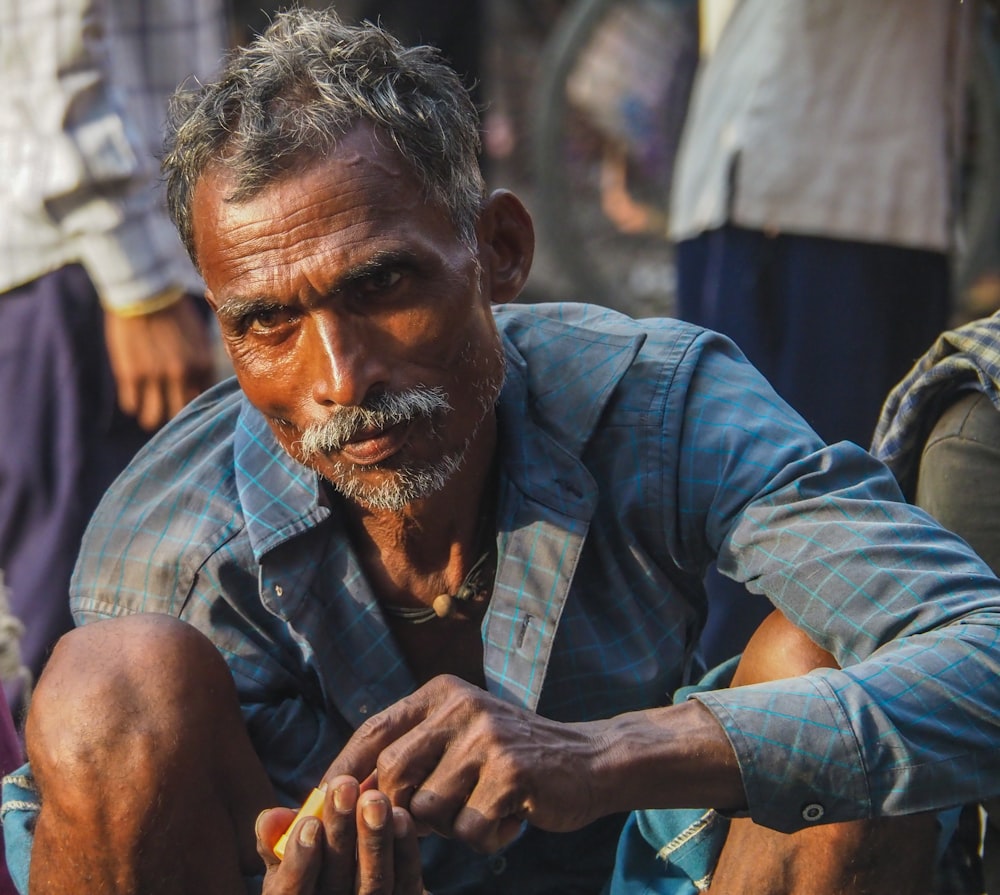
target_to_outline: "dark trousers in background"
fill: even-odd
[[[727,226],[677,244],[679,317],[729,335],[779,392],[828,443],[848,439],[868,448],[883,401],[890,390],[947,326],[950,310],[950,273],[946,254],[852,241],[783,234],[772,236],[753,230]],[[747,639],[772,606],[713,570],[706,582],[709,598],[709,618],[702,645],[709,666],[741,650]]]
[[[21,645],[22,659],[36,678],[55,640],[72,626],[68,605],[68,585],[86,523],[107,486],[147,439],[136,423],[118,410],[114,384],[106,355],[102,312],[89,279],[81,267],[72,265],[0,296],[0,569],[4,570],[13,612],[26,626]],[[21,704],[20,686],[4,684],[13,710]]]

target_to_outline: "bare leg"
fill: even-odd
[[[26,727],[27,751],[42,798],[32,857],[30,887],[32,895],[81,891],[98,895],[182,895],[199,892],[221,895],[244,895],[243,873],[263,872],[255,849],[254,820],[263,807],[275,804],[272,789],[246,734],[229,670],[211,643],[193,628],[165,615],[146,615],[100,622],[72,631],[59,642],[35,692]]]
[[[711,895],[886,895],[922,895],[931,891],[937,830],[933,815],[924,814],[905,817],[824,825],[787,835],[757,825],[748,819],[734,820],[718,863],[710,891]],[[791,677],[818,667],[836,667],[835,661],[776,611],[764,621],[747,646],[734,679],[733,686]]]

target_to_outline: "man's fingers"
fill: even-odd
[[[118,392],[118,402],[123,412],[135,418],[140,426],[149,431],[157,429],[182,409],[185,404],[211,384],[214,362],[207,326],[196,309],[194,299],[187,297],[166,308],[145,316],[122,317],[110,312],[105,317],[105,330],[107,349]]]
[[[261,812],[256,821],[255,828],[257,843],[257,851],[267,867],[276,866],[280,861],[274,853],[274,846],[295,818],[295,812],[287,808],[272,808]]]
[[[123,413],[129,416],[136,416],[139,408],[139,393],[138,384],[132,379],[128,377],[120,377],[116,380],[118,403]]]
[[[398,737],[409,730],[419,722],[419,717],[402,712],[402,702],[370,718],[357,729],[331,764],[324,776],[324,781],[328,781],[338,776],[347,775],[363,781],[368,778],[377,770],[378,758],[382,751]]]
[[[297,822],[288,841],[282,861],[268,866],[262,889],[262,895],[300,895],[315,892],[322,864],[323,825],[316,817],[306,817]]]
[[[451,838],[455,835],[454,825],[456,818],[476,789],[479,782],[479,756],[474,756],[461,749],[452,749],[428,772],[424,780],[413,790],[407,807],[415,822],[423,829],[428,828],[443,836]]]
[[[519,812],[509,813],[498,817],[488,816],[478,809],[467,805],[460,810],[453,823],[453,835],[473,848],[483,854],[491,854],[510,844],[520,833],[525,823]]]
[[[394,832],[392,807],[387,796],[377,791],[369,791],[359,797],[357,809],[357,822],[358,838],[357,895],[397,895],[394,880]]]
[[[349,778],[338,778],[327,792],[322,823],[316,816],[296,816],[296,812],[286,808],[269,809],[261,813],[256,822],[257,848],[267,870],[261,895],[302,895],[319,891],[327,895],[424,895],[420,852],[415,824],[405,809],[394,808],[385,794],[373,789],[361,794],[357,782]],[[275,858],[274,845],[291,822],[293,822],[282,860]],[[340,835],[349,828],[349,835]]]
[[[155,431],[163,425],[168,419],[166,402],[162,382],[155,380],[147,380],[142,384],[140,392],[140,403],[136,413],[136,418],[140,426],[145,430],[151,432]]]
[[[381,791],[388,792],[382,773],[383,769],[380,758],[387,749],[422,724],[434,709],[434,691],[431,685],[425,685],[416,692],[366,720],[355,732],[327,770],[323,780],[328,781],[339,775],[346,775],[365,781],[374,771],[379,771],[378,785]],[[415,744],[414,749],[419,752]]]
[[[394,808],[392,812],[393,848],[393,869],[395,884],[395,895],[423,895],[424,891],[422,879],[421,856],[415,824],[408,812],[400,808]]]
[[[476,764],[464,764],[448,773],[443,762],[411,797],[409,810],[416,823],[428,826],[440,835],[461,840],[479,852],[489,854],[509,844],[519,833],[527,814],[523,796],[506,779],[480,778]]]
[[[320,879],[320,891],[327,895],[353,895],[354,891],[356,855],[358,837],[356,814],[360,787],[354,778],[341,776],[333,779],[327,785],[327,793],[323,807],[323,819],[326,841],[326,852]]]

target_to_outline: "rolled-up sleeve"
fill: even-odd
[[[723,340],[707,335],[690,360],[694,369],[677,407],[684,419],[677,487],[685,537],[717,556],[720,570],[768,597],[788,618],[837,659],[843,669],[822,669],[804,677],[696,695],[721,723],[739,759],[751,816],[759,823],[787,832],[817,823],[914,812],[960,804],[1000,792],[1000,699],[997,632],[1000,627],[1000,582],[964,541],[943,529],[925,513],[905,503],[890,473],[866,452],[849,442],[826,447]]]

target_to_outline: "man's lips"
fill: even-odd
[[[339,452],[340,456],[358,465],[372,465],[382,462],[400,450],[406,442],[411,421],[403,421],[385,429],[362,431],[355,434]]]

